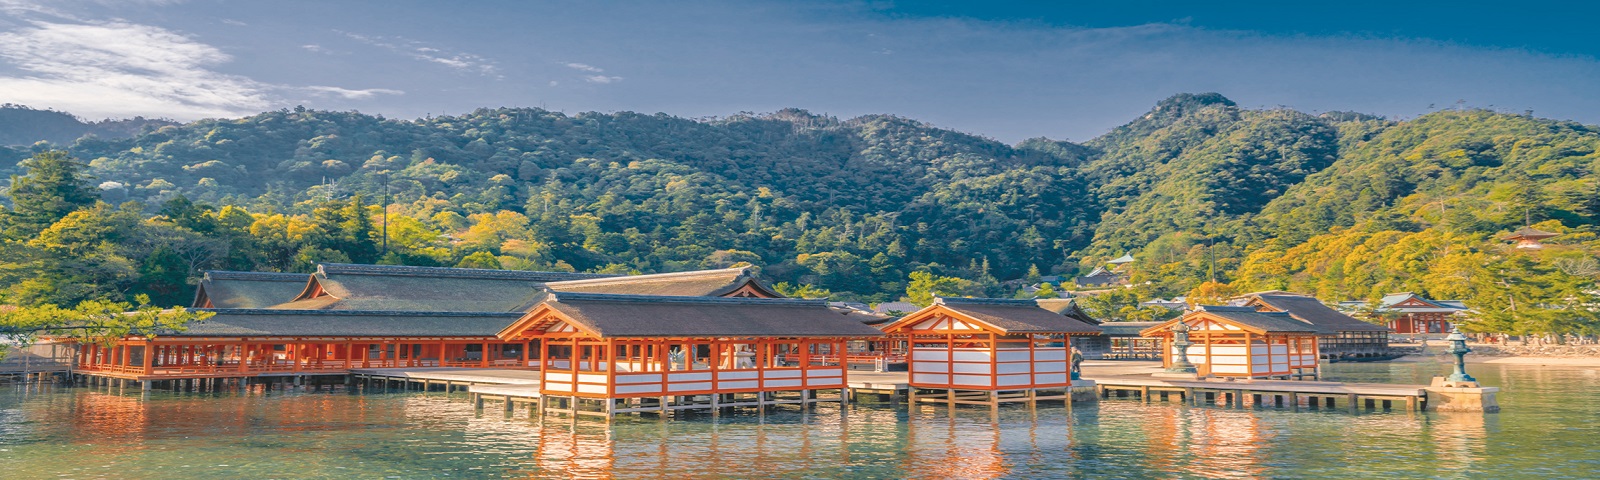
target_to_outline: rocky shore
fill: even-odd
[[[1470,363],[1524,364],[1559,366],[1600,366],[1600,345],[1516,345],[1468,344],[1472,351],[1465,359]],[[1394,361],[1409,362],[1424,362],[1429,361],[1446,362],[1451,360],[1443,353],[1447,348],[1435,341],[1424,351],[1421,345],[1399,345],[1391,346],[1391,351],[1406,355]]]

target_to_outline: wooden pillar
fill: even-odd
[[[990,354],[989,369],[989,378],[988,385],[991,389],[998,387],[998,345],[997,336],[992,332],[987,334],[989,345]],[[993,390],[990,395],[994,395]],[[992,396],[990,400],[995,400]]]
[[[615,350],[615,339],[607,339],[605,345],[605,358],[607,365],[605,370],[606,386],[607,417],[610,418],[615,400],[613,397],[616,392],[616,388],[615,381],[618,370],[615,364],[616,351]]]
[[[1253,342],[1253,335],[1248,332],[1244,332],[1244,341],[1246,361],[1246,373],[1247,377],[1252,378],[1255,376],[1254,365]],[[1269,356],[1270,354],[1270,345],[1268,345]],[[1269,371],[1270,369],[1270,356],[1269,358]],[[1208,355],[1209,353],[1209,345],[1208,347]]]
[[[154,350],[156,347],[151,341],[147,340],[144,345],[143,366],[143,371],[144,375],[152,375],[154,367]],[[147,381],[144,385],[145,389],[148,390],[149,385]]]
[[[487,368],[489,365],[490,355],[489,350],[491,345],[487,342],[482,342],[482,352],[480,356],[480,368]]]

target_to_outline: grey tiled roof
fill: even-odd
[[[166,332],[162,336],[190,337],[205,336],[257,337],[493,337],[499,330],[516,320],[521,315],[514,313],[354,311],[247,309],[196,309],[216,313],[211,318],[190,324],[184,332]]]
[[[407,276],[439,278],[493,279],[547,282],[614,277],[619,275],[607,274],[533,271],[465,268],[354,264],[323,263],[318,265],[318,273],[324,275],[376,275],[388,277]]]
[[[1093,325],[1102,325],[1104,322],[1089,315],[1079,307],[1074,299],[1057,298],[1055,299],[1034,299],[1039,307],[1049,311]]]
[[[679,296],[720,296],[728,294],[748,285],[772,298],[783,297],[755,280],[747,268],[730,268],[723,269],[599,278],[548,282],[544,285],[550,290],[560,292]]]
[[[1251,307],[1217,306],[1198,306],[1198,311],[1184,316],[1185,319],[1200,312],[1207,313],[1230,320],[1237,323],[1273,333],[1281,332],[1288,333],[1300,332],[1311,333],[1324,333],[1318,327],[1295,319],[1287,313],[1281,312],[1260,312]]]
[[[1378,332],[1389,331],[1386,327],[1364,322],[1329,307],[1313,297],[1298,295],[1273,293],[1252,296],[1248,305],[1252,306],[1257,302],[1273,309],[1289,313],[1292,317],[1317,327],[1324,333],[1335,334],[1339,332]]]
[[[1105,322],[1097,325],[1105,335],[1113,337],[1139,337],[1141,331],[1168,322],[1153,321],[1148,322]]]
[[[294,310],[371,310],[394,311],[517,312],[539,293],[545,282],[600,278],[610,275],[573,273],[375,265],[321,264],[312,279],[328,296],[310,298],[311,289],[302,292],[294,302],[277,305],[272,308]]]
[[[1091,324],[1044,309],[1033,300],[996,299],[990,298],[941,298],[935,298],[935,303],[998,328],[1007,333],[1100,333],[1099,329]]]
[[[606,337],[880,337],[883,332],[862,323],[862,315],[831,309],[824,300],[628,295],[558,292],[545,293],[535,304],[548,306],[584,328]]]
[[[191,307],[202,307],[207,300],[215,308],[263,308],[287,302],[295,298],[306,286],[310,278],[310,274],[258,272],[217,271],[206,271],[196,290],[196,297]]]

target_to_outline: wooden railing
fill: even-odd
[[[351,359],[347,365],[345,359],[316,359],[297,362],[290,360],[277,360],[270,362],[252,361],[242,368],[237,361],[216,363],[198,363],[179,365],[156,365],[150,371],[149,376],[203,376],[276,374],[305,372],[316,373],[343,372],[350,368],[456,367],[461,368],[529,368],[521,359],[492,359],[486,364],[480,360],[396,359]],[[145,376],[147,370],[141,365],[100,364],[96,365],[80,365],[76,371]]]

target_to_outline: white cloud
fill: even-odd
[[[0,12],[16,16],[22,16],[30,14],[40,14],[60,19],[81,20],[61,7],[76,9],[83,6],[96,5],[103,7],[165,7],[182,3],[186,0],[0,0]]]
[[[314,44],[306,44],[301,46],[301,48],[315,53],[327,53],[328,51],[320,45]]]
[[[9,76],[0,76],[0,89],[8,102],[50,107],[90,117],[158,114],[178,118],[227,116],[261,111],[269,105],[265,91],[271,87],[245,77],[217,72],[212,67],[230,61],[232,57],[213,47],[159,27],[120,22],[76,24],[35,21],[25,28],[0,34],[0,57],[20,72]]]
[[[591,83],[608,84],[622,81],[624,77],[616,76],[594,75],[590,76],[585,76],[584,80]]]
[[[323,85],[301,86],[263,83],[244,76],[223,73],[215,69],[233,58],[217,48],[159,27],[122,22],[90,23],[54,23],[35,20],[22,29],[0,33],[0,83],[0,101],[60,110],[90,118],[146,116],[159,116],[185,120],[209,117],[229,117],[257,113],[283,101],[278,94],[307,94],[332,100],[366,100],[382,95],[404,95],[402,90],[379,88],[356,89]],[[328,52],[316,44],[301,47],[314,52]]]
[[[379,88],[359,89],[348,89],[339,87],[327,86],[308,86],[300,88],[322,96],[337,96],[346,99],[365,99],[373,97],[377,95],[402,95],[406,92],[400,90]]]
[[[233,19],[224,19],[220,22],[228,25],[239,26],[248,26],[248,24],[242,21],[237,20]]]
[[[566,63],[565,66],[577,70],[586,72],[599,73],[604,71],[603,69],[586,64],[580,63]]]
[[[334,31],[358,42],[372,46],[381,48],[422,61],[444,65],[463,72],[473,72],[485,75],[494,75],[498,68],[493,62],[484,57],[469,53],[451,53],[435,47],[428,46],[422,42],[399,36],[389,37],[364,35],[338,30]]]

